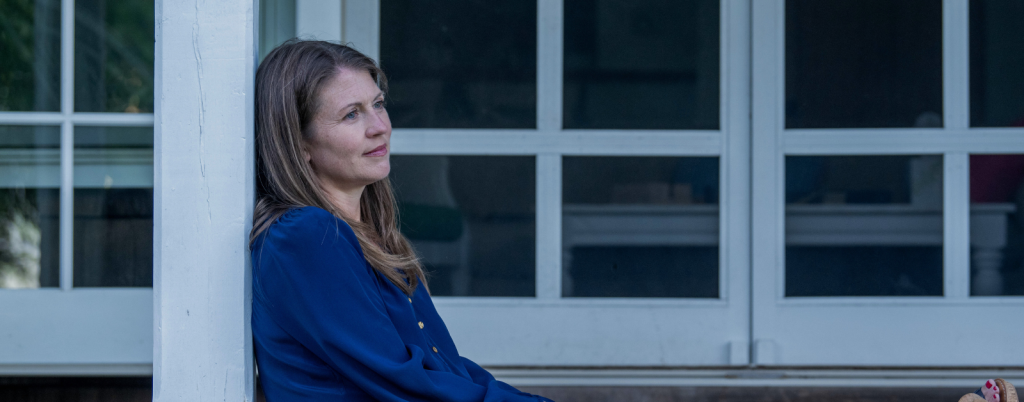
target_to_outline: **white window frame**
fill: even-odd
[[[1004,318],[1020,316],[1024,296],[970,297],[969,154],[1024,153],[1024,128],[970,128],[969,117],[968,0],[943,0],[943,82],[944,128],[915,129],[787,129],[784,122],[785,76],[785,0],[760,0],[753,2],[753,75],[753,198],[759,201],[753,205],[753,336],[754,342],[753,364],[767,366],[930,366],[935,367],[1014,366],[1024,359],[1024,346],[1015,335],[1024,331],[1024,324]],[[944,155],[943,197],[944,297],[813,297],[785,298],[785,236],[784,163],[786,155],[917,155],[921,154]]]
[[[0,331],[0,336],[8,340],[0,344],[0,375],[145,375],[152,372],[152,302],[153,292],[152,288],[73,287],[74,157],[74,127],[93,126],[116,127],[153,127],[154,117],[153,113],[86,113],[74,111],[74,40],[75,0],[61,0],[60,47],[60,112],[0,112],[0,125],[60,126],[61,130],[60,155],[59,288],[0,289],[0,305],[7,306],[0,318],[5,324]]]
[[[563,6],[561,0],[538,0],[537,93],[537,129],[394,129],[392,142],[395,155],[524,155],[536,157],[536,297],[434,297],[435,302],[463,355],[487,366],[715,366],[746,365],[749,360],[749,156],[749,1],[722,0],[720,8],[720,130],[583,130],[562,128],[562,56]],[[720,286],[718,299],[589,298],[561,298],[562,260],[562,156],[719,156],[721,188],[719,214]],[[342,40],[376,59],[379,54],[380,1],[344,1]],[[305,25],[301,20],[296,23],[301,37]]]

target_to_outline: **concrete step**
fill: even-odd
[[[545,396],[558,402],[674,402],[678,401],[693,402],[943,402],[956,402],[963,395],[976,389],[952,388],[879,388],[857,387],[663,387],[518,387],[523,391]]]

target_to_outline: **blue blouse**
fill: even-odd
[[[269,401],[476,401],[550,401],[545,398],[524,393],[500,381],[472,361],[460,356],[427,291],[420,284],[411,298],[371,267],[364,257],[355,235],[346,223],[321,208],[307,207],[288,211],[255,240],[251,250],[253,271],[252,331],[261,384]]]

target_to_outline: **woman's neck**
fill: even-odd
[[[361,186],[357,188],[344,190],[328,188],[326,192],[330,202],[339,210],[344,217],[351,221],[360,222],[361,213],[360,206],[360,201],[362,194],[366,186]]]

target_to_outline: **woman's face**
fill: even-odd
[[[323,186],[330,192],[340,191],[346,193],[361,192],[363,187],[386,177],[391,169],[389,164],[391,125],[384,103],[384,96],[368,72],[342,68],[322,89],[320,95],[320,108],[312,123],[312,136],[304,142],[305,156]]]

